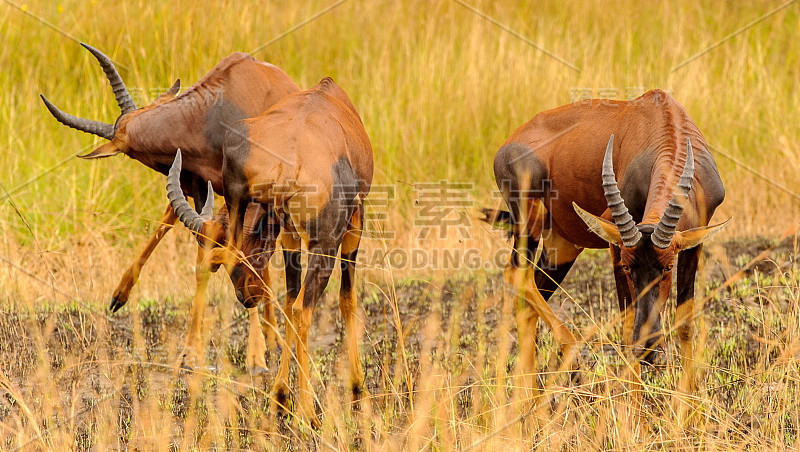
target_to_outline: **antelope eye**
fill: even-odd
[[[670,272],[671,272],[673,268],[673,265],[669,265],[665,267],[664,268],[663,270],[665,273]]]
[[[630,271],[630,267],[626,265],[622,265],[622,267],[621,267],[624,272],[629,273]]]

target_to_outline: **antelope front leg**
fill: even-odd
[[[286,406],[286,399],[289,393],[288,381],[290,365],[292,358],[292,345],[294,341],[296,326],[293,319],[292,308],[295,302],[301,294],[302,274],[300,244],[299,240],[294,240],[290,232],[281,236],[281,241],[284,248],[283,253],[285,265],[285,271],[287,292],[283,310],[285,320],[285,342],[282,349],[279,367],[273,388],[273,398],[274,402],[272,412],[275,413],[277,409]]]
[[[268,372],[265,357],[267,350],[267,344],[269,344],[269,350],[275,350],[277,347],[275,333],[275,328],[274,309],[272,300],[274,296],[271,287],[269,275],[269,259],[267,258],[266,266],[261,273],[261,279],[260,283],[264,285],[263,292],[260,302],[264,307],[265,321],[260,317],[258,311],[258,304],[248,309],[250,320],[247,360],[248,368],[253,376]]]
[[[262,280],[269,290],[265,290],[266,294],[261,301],[264,311],[264,317],[261,322],[262,333],[266,339],[268,349],[271,353],[277,350],[277,325],[275,315],[275,310],[274,305],[276,300],[273,292],[271,288],[271,283],[269,275],[268,263],[266,268],[262,273]]]
[[[681,362],[684,374],[681,383],[681,390],[691,394],[696,390],[695,371],[694,360],[695,362],[694,337],[696,331],[695,320],[694,300],[690,299],[678,306],[676,310],[676,321],[680,346]]]
[[[205,359],[204,346],[201,333],[205,307],[206,303],[207,287],[213,262],[214,250],[209,250],[201,246],[198,249],[195,271],[196,285],[195,293],[192,301],[190,327],[187,336],[182,358],[182,367],[190,370],[202,365]]]
[[[298,370],[299,390],[297,396],[297,400],[300,411],[300,415],[314,427],[318,427],[319,423],[317,419],[314,404],[314,397],[313,390],[310,385],[310,375],[308,349],[308,332],[310,325],[313,311],[313,307],[304,307],[305,290],[301,289],[300,297],[296,300],[292,308],[292,316],[297,329],[296,338],[296,352],[298,364]]]
[[[249,320],[248,351],[247,350],[246,362],[248,369],[252,376],[260,375],[267,372],[267,366],[265,358],[267,347],[264,335],[261,326],[261,321],[258,309],[258,305],[248,308]]]
[[[290,368],[290,364],[292,360],[292,346],[294,342],[295,333],[297,328],[293,318],[292,307],[297,297],[292,297],[287,293],[286,300],[284,304],[285,330],[285,341],[281,353],[278,372],[276,376],[272,391],[274,402],[272,412],[275,414],[276,410],[285,408],[287,405],[286,401],[290,392],[288,381]]]
[[[610,249],[612,260],[612,267],[614,275],[619,307],[622,318],[622,336],[626,351],[625,355],[630,359],[630,378],[627,384],[632,400],[630,411],[630,420],[635,426],[640,424],[643,395],[641,381],[641,365],[638,358],[633,355],[633,335],[635,319],[635,302],[626,278],[623,272],[620,255],[620,248],[611,244]]]
[[[694,343],[694,338],[696,331],[696,315],[699,315],[695,306],[694,293],[695,278],[699,263],[702,246],[680,252],[678,256],[677,275],[677,297],[676,320],[677,331],[680,344],[681,361],[683,369],[683,375],[679,384],[679,391],[687,395],[688,401],[681,397],[676,397],[677,411],[681,421],[686,418],[687,410],[696,408],[691,398],[696,390],[696,378],[695,371],[697,358]]]
[[[261,326],[264,337],[266,337],[267,345],[268,350],[272,353],[278,349],[277,332],[277,326],[274,305],[272,299],[268,299],[262,302],[264,307],[265,315],[261,323]]]
[[[158,225],[158,226],[135,261],[127,268],[117,286],[112,297],[109,309],[114,313],[127,303],[132,289],[138,280],[141,269],[153,251],[167,232],[172,228],[177,221],[177,217],[169,203]]]
[[[208,249],[201,245],[198,249],[195,272],[196,288],[192,303],[190,326],[182,357],[182,367],[190,370],[202,365],[205,359],[205,347],[202,341],[202,328],[207,292],[207,285],[213,268],[224,263],[227,255],[227,248]]]

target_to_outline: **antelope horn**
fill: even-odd
[[[687,144],[686,161],[675,192],[652,235],[652,240],[655,245],[662,249],[667,248],[671,243],[675,233],[677,225],[683,211],[683,205],[688,199],[689,193],[692,187],[694,168],[693,154],[690,139],[687,139]]]
[[[604,158],[602,170],[602,180],[604,192],[608,207],[612,215],[614,222],[619,230],[623,244],[627,247],[633,247],[640,241],[641,235],[621,196],[616,180],[613,168],[613,133],[608,143]]]
[[[105,73],[111,85],[117,102],[123,115],[137,109],[137,108],[122,79],[115,67],[111,59],[97,49],[85,43],[81,43],[82,46],[92,53],[93,56],[97,59]]]
[[[62,124],[75,129],[102,137],[111,140],[114,135],[114,126],[100,121],[89,120],[71,115],[60,110],[48,100],[45,96],[40,94],[40,96],[46,107],[55,118]]]
[[[213,187],[210,181],[208,183],[208,192],[207,199],[200,215],[191,207],[183,193],[180,184],[180,176],[182,161],[181,152],[178,148],[173,165],[171,167],[167,177],[167,196],[173,209],[181,222],[185,224],[187,228],[196,233],[201,233],[203,225],[207,222],[211,220],[214,208],[214,194]]]

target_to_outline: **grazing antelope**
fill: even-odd
[[[107,157],[122,153],[165,175],[175,158],[177,147],[183,150],[184,165],[180,175],[180,189],[199,201],[214,193],[222,193],[222,148],[224,136],[236,121],[261,114],[287,94],[299,91],[299,87],[278,67],[256,60],[248,54],[238,52],[226,57],[189,89],[179,95],[180,80],[148,106],[137,108],[122,79],[110,59],[100,51],[86,44],[81,44],[98,60],[111,85],[121,112],[114,125],[80,118],[61,111],[42,95],[42,99],[50,112],[58,121],[69,127],[105,138],[108,142],[82,157],[89,159]],[[127,302],[131,289],[138,279],[140,270],[156,246],[178,219],[169,203],[160,223],[139,256],[126,270],[113,295],[109,309],[116,311]],[[196,272],[197,287],[192,307],[192,320],[186,344],[185,365],[190,366],[198,364],[201,326],[208,278],[211,259],[201,248],[198,254]],[[251,327],[250,340],[259,344],[257,349],[249,348],[247,357],[250,368],[266,367],[264,356],[266,349],[263,337],[259,340]],[[267,321],[274,326],[274,312],[270,300],[264,300]],[[273,349],[275,342],[273,328],[265,326],[264,331]],[[257,308],[250,311],[252,326],[258,317]],[[264,278],[269,278],[264,265]]]
[[[534,373],[536,322],[542,317],[561,345],[565,362],[576,357],[576,340],[570,331],[546,304],[584,248],[610,248],[619,304],[624,315],[624,339],[633,346],[637,358],[652,363],[662,343],[661,316],[670,292],[673,273],[677,274],[677,323],[683,365],[689,388],[693,390],[693,339],[695,324],[694,284],[702,243],[728,223],[708,227],[709,220],[724,198],[724,189],[715,162],[700,131],[683,108],[663,91],[653,90],[632,101],[590,101],[590,105],[571,104],[540,113],[516,130],[499,149],[494,161],[495,179],[510,211],[485,211],[488,220],[511,223],[515,249],[505,271],[506,279],[519,287],[525,300],[518,301],[516,314],[522,371],[529,375]],[[541,238],[544,248],[532,276],[527,271]],[[672,270],[677,255],[677,270]]]
[[[336,261],[337,250],[341,247],[342,282],[339,297],[339,308],[344,319],[348,348],[350,384],[355,398],[363,388],[364,378],[358,355],[355,280],[355,266],[364,215],[363,201],[369,191],[373,174],[373,154],[370,142],[359,115],[345,92],[329,78],[325,78],[312,89],[289,95],[259,117],[238,122],[225,138],[223,174],[225,200],[230,212],[230,224],[227,228],[192,209],[181,191],[176,189],[180,158],[176,158],[175,166],[168,178],[169,198],[181,221],[202,236],[210,236],[221,229],[230,230],[230,243],[248,257],[247,238],[243,232],[245,210],[250,202],[260,203],[266,211],[272,210],[281,221],[287,286],[285,313],[292,323],[286,326],[286,345],[282,351],[280,366],[273,390],[279,402],[287,395],[291,344],[295,342],[299,369],[299,404],[303,415],[315,422],[312,393],[309,382],[308,333],[313,310],[328,282]],[[308,264],[305,278],[301,285],[300,242],[307,244]],[[230,274],[236,285],[253,278],[246,266]]]

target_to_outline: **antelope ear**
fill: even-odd
[[[676,247],[679,251],[682,250],[690,249],[697,246],[718,233],[726,227],[730,222],[732,218],[730,218],[722,223],[717,225],[700,227],[684,231],[677,231],[673,241]]]
[[[611,222],[589,213],[581,208],[573,201],[573,207],[580,218],[584,221],[591,231],[607,242],[614,245],[621,246],[622,242],[621,236],[619,230],[614,223]]]
[[[112,141],[107,143],[106,143],[87,154],[83,155],[77,156],[84,159],[90,159],[103,158],[113,156],[118,154],[122,152]]]
[[[177,79],[173,85],[164,93],[155,99],[152,103],[152,105],[159,105],[168,101],[175,97],[178,93],[180,91],[181,85],[180,79]]]
[[[174,96],[177,95],[180,90],[181,86],[181,82],[179,78],[174,82],[174,83],[168,90],[164,95]]]

